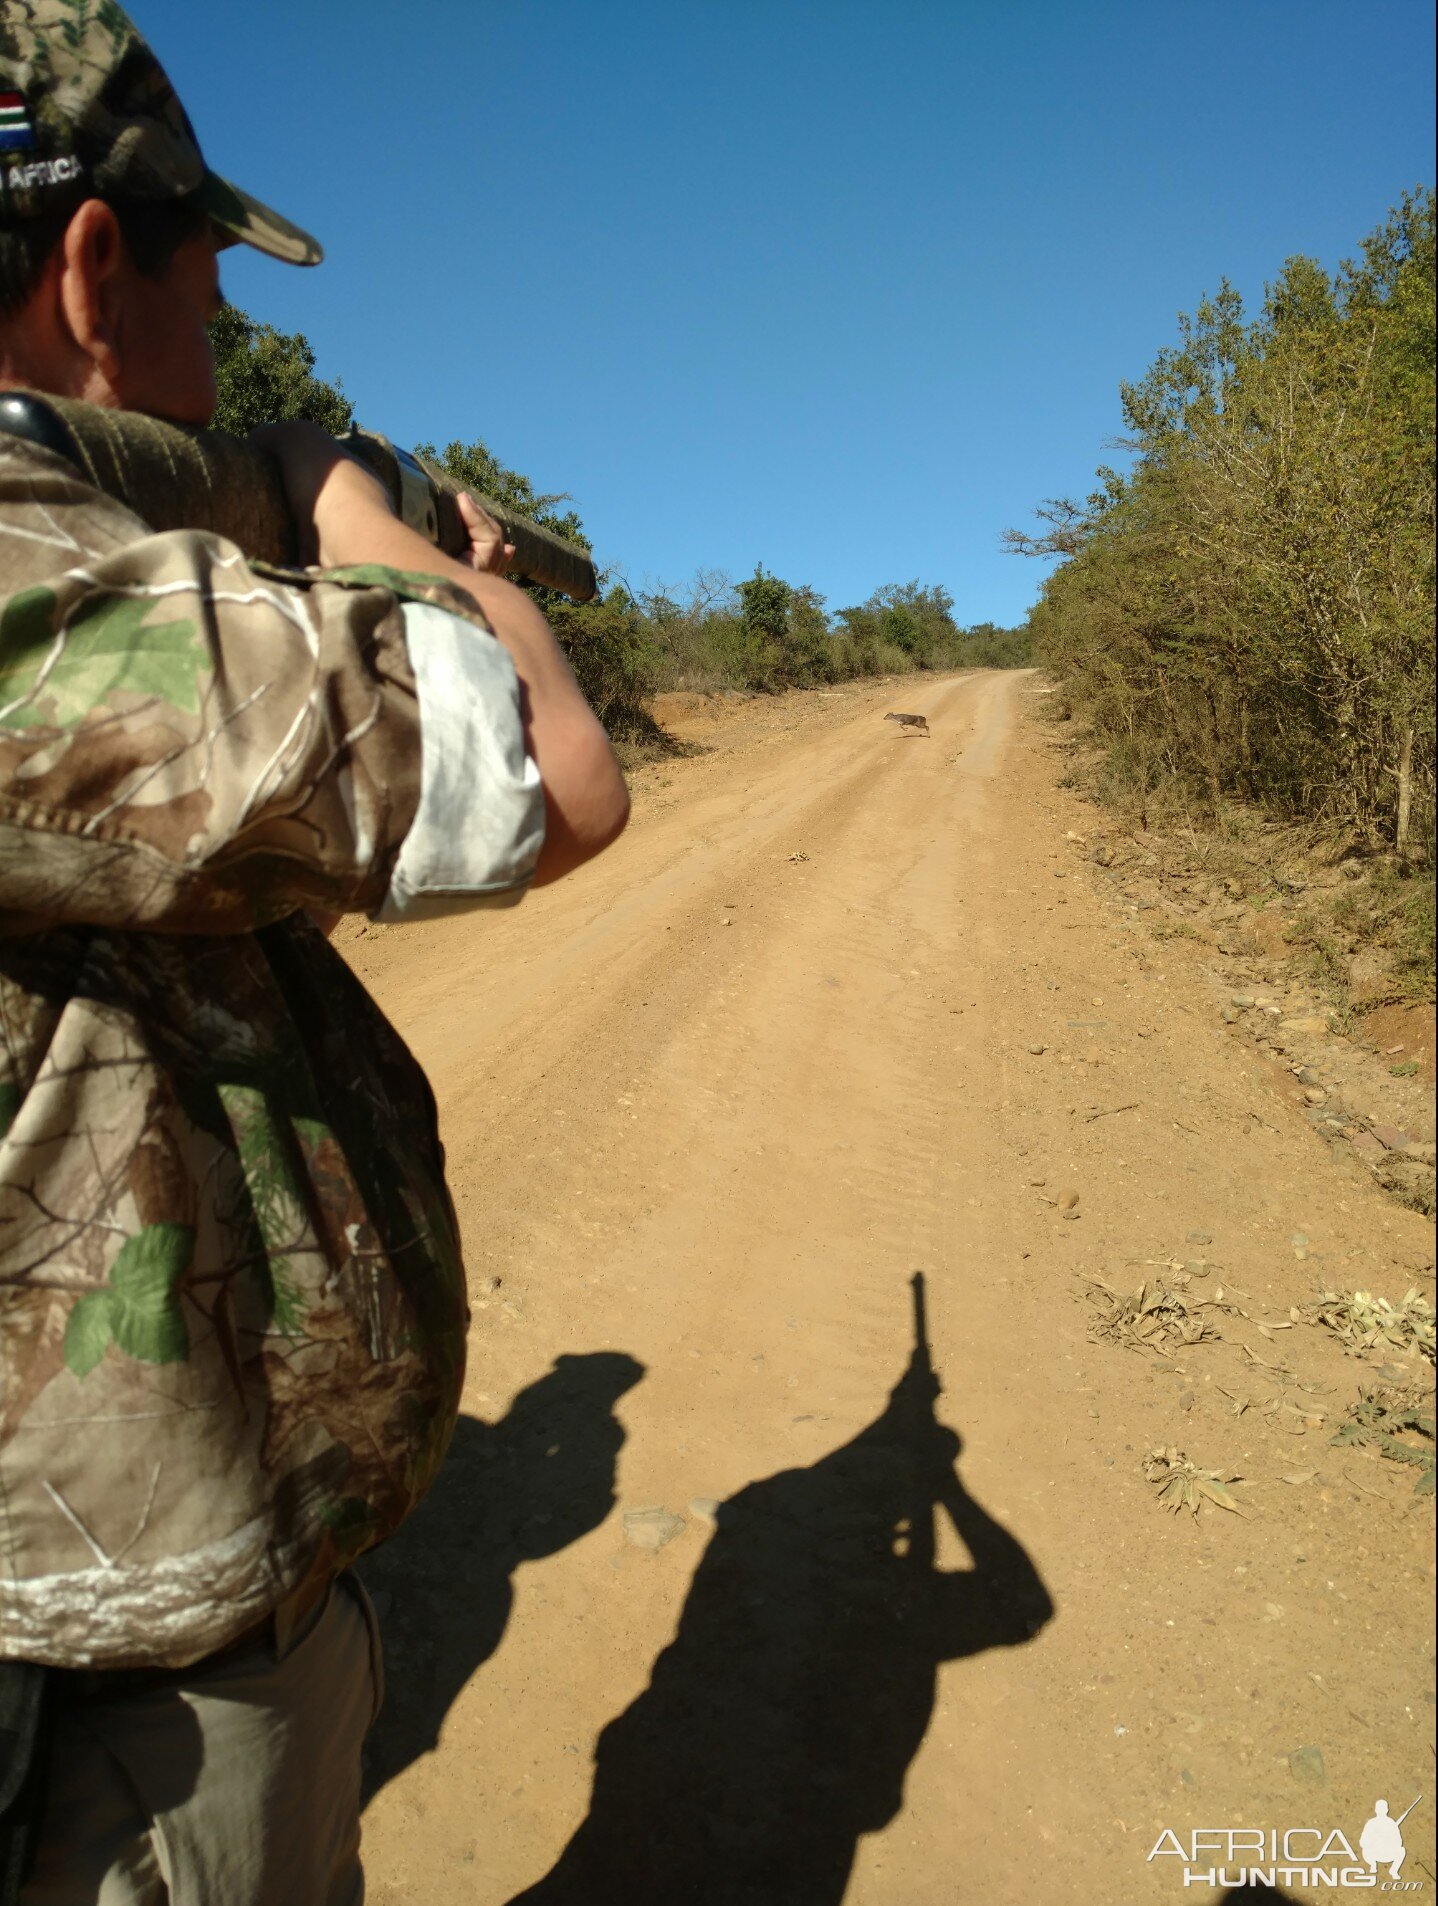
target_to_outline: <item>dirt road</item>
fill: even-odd
[[[981,674],[764,701],[688,729],[709,751],[640,772],[631,830],[599,863],[517,908],[415,929],[341,927],[338,941],[429,1068],[440,1104],[475,1301],[466,1419],[436,1495],[368,1570],[388,1631],[391,1701],[376,1738],[366,1857],[376,1906],[745,1902],[760,1906],[916,1906],[1207,1899],[1172,1852],[1147,1860],[1164,1829],[1336,1827],[1355,1845],[1379,1795],[1410,1816],[1403,1878],[1434,1887],[1430,1510],[1412,1499],[1413,1471],[1329,1444],[1362,1371],[1326,1334],[1288,1318],[1323,1283],[1403,1295],[1428,1244],[1425,1223],[1332,1162],[1272,1078],[1226,1030],[1198,972],[1122,924],[1065,837],[1093,814],[1059,787],[1032,674]],[[1091,1340],[1086,1274],[1132,1290],[1152,1260],[1183,1260],[1217,1338],[1164,1357]],[[1228,1476],[1249,1513],[1164,1514],[1140,1464],[1160,1444]],[[925,1277],[937,1402],[915,1357],[914,1272]],[[931,740],[881,721],[894,705],[927,714]]]

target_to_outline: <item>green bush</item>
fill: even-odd
[[[1226,799],[1248,800],[1277,818],[1333,826],[1373,850],[1389,845],[1432,861],[1434,842],[1434,194],[1423,190],[1407,195],[1352,261],[1330,275],[1308,258],[1290,259],[1253,320],[1227,284],[1180,322],[1180,341],[1121,395],[1136,461],[1128,475],[1100,471],[1100,488],[1081,505],[1060,501],[1044,507],[1041,535],[1009,534],[1013,548],[1061,559],[1029,621],[1037,652],[1109,754],[1110,777],[1141,792],[1165,777],[1190,805],[1216,814]]]
[[[585,696],[613,739],[634,739],[649,734],[653,725],[644,704],[656,690],[660,677],[661,656],[649,629],[624,589],[614,586],[595,602],[579,606],[558,597],[547,606],[548,619]]]

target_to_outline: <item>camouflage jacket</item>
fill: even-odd
[[[522,745],[514,669],[469,602],[438,581],[384,571],[260,572],[227,543],[188,532],[157,535],[46,452],[0,437],[0,1657],[78,1666],[183,1665],[224,1645],[272,1611],[298,1612],[345,1563],[392,1531],[425,1491],[446,1449],[458,1408],[468,1308],[429,1086],[401,1040],[301,909],[307,904],[401,916],[449,899],[517,898],[542,842],[542,791]]]

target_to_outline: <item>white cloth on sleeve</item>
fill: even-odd
[[[520,717],[519,685],[511,658],[499,641],[432,603],[403,603],[406,642],[417,685],[422,749],[420,800],[392,871],[389,893],[372,918],[393,921],[431,917],[484,905],[514,905],[527,887],[544,840],[544,798],[538,768],[526,753]]]

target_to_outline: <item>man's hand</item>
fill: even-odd
[[[505,541],[503,529],[468,493],[460,492],[456,499],[458,512],[470,538],[469,549],[457,559],[480,573],[502,574],[514,560],[516,548]]]

